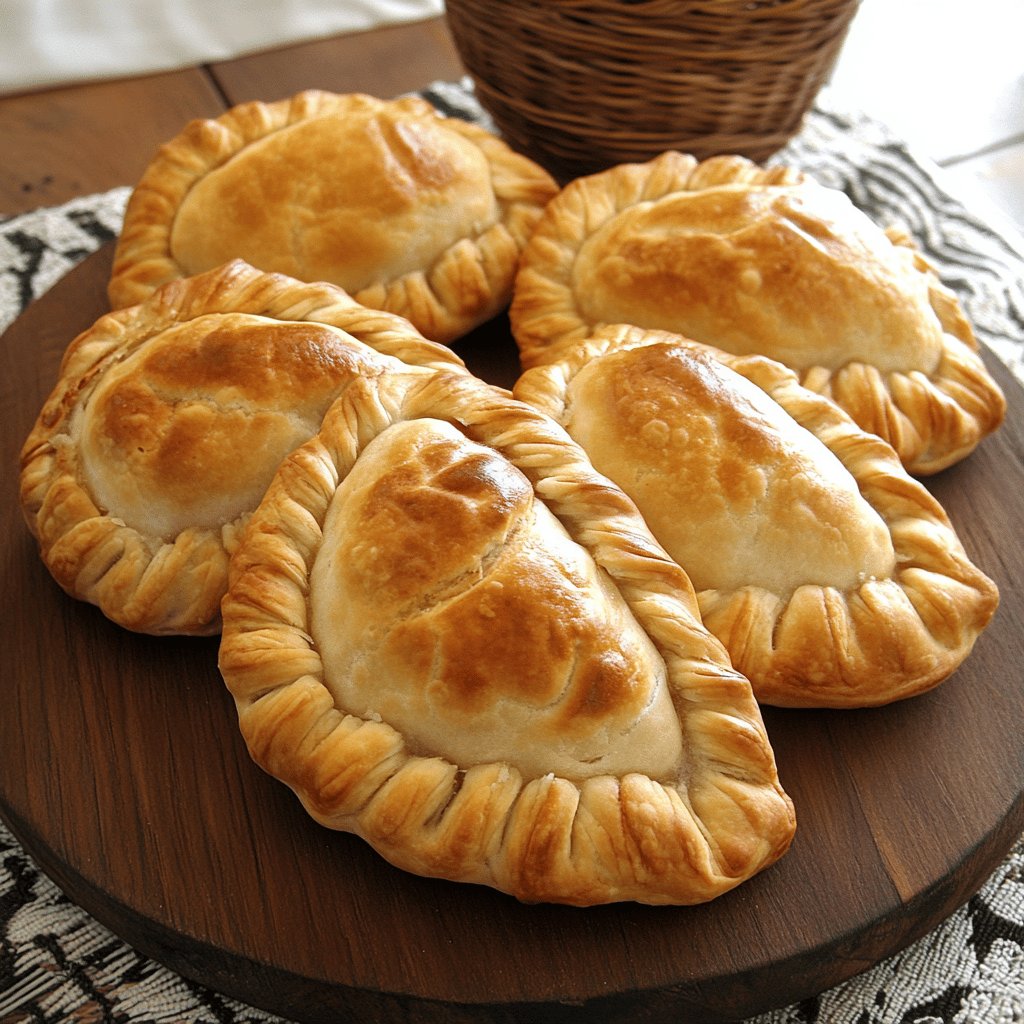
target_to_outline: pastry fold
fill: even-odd
[[[701,625],[688,577],[656,543],[629,498],[592,468],[582,450],[550,419],[466,374],[384,374],[354,382],[330,409],[318,435],[284,460],[232,558],[219,663],[238,710],[241,730],[255,763],[293,789],[314,819],[362,837],[392,864],[418,874],[492,886],[525,901],[589,905],[620,901],[687,904],[710,900],[775,861],[790,844],[795,821],[748,681],[733,668],[721,644]]]
[[[170,283],[143,303],[102,317],[67,346],[55,385],[22,448],[19,501],[51,575],[72,597],[95,604],[112,620],[134,631],[159,634],[209,634],[218,632],[228,559],[241,526],[260,499],[281,458],[318,431],[323,413],[352,379],[414,364],[465,372],[461,361],[447,347],[425,340],[402,318],[362,307],[336,286],[304,283],[234,261],[214,271]]]
[[[418,96],[386,101],[362,94],[337,94],[310,89],[283,101],[242,103],[214,119],[193,121],[159,150],[130,196],[107,291],[115,309],[141,301],[166,281],[206,271],[234,258],[306,281],[324,280],[342,287],[363,304],[403,315],[430,339],[448,343],[507,307],[519,253],[556,186],[548,173],[478,125],[443,116]]]
[[[932,474],[964,457],[1003,422],[1006,400],[980,358],[976,339],[955,294],[944,285],[904,230],[878,227],[843,195],[786,166],[763,168],[737,155],[700,161],[671,151],[645,164],[624,164],[570,183],[547,208],[521,260],[509,317],[525,368],[552,361],[603,324],[625,324],[669,331],[737,355],[763,354],[794,369],[804,386],[834,399],[861,427],[888,440],[911,473]]]
[[[513,393],[558,421],[586,450],[596,469],[614,480],[633,499],[659,542],[685,568],[696,590],[703,623],[718,636],[762,703],[802,707],[858,707],[879,705],[920,693],[946,679],[964,660],[998,607],[998,588],[969,558],[945,511],[920,482],[909,475],[888,443],[858,427],[834,402],[803,387],[794,371],[762,356],[729,355],[671,333],[621,325],[603,327],[554,362],[524,372]]]

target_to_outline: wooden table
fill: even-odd
[[[694,908],[688,920],[643,908],[602,908],[593,913],[513,906],[496,894],[399,876],[354,841],[316,830],[279,786],[250,772],[237,736],[218,747],[218,729],[232,714],[212,672],[212,641],[174,647],[120,634],[93,611],[64,601],[43,576],[18,561],[13,575],[47,613],[55,635],[50,673],[69,649],[82,657],[75,670],[84,681],[102,674],[101,649],[130,673],[146,665],[145,695],[122,686],[103,708],[66,691],[74,706],[65,719],[91,741],[93,754],[128,720],[138,727],[137,747],[113,750],[98,770],[110,802],[130,798],[129,776],[166,757],[174,763],[183,824],[214,820],[219,811],[207,793],[186,808],[191,785],[202,788],[204,770],[219,769],[234,795],[255,793],[255,812],[234,805],[231,821],[254,832],[257,878],[260,858],[297,857],[293,884],[253,909],[261,894],[223,893],[223,904],[199,907],[200,926],[223,936],[235,925],[302,936],[269,967],[243,934],[230,950],[180,938],[173,909],[154,927],[165,894],[145,891],[145,871],[138,870],[138,889],[116,899],[86,882],[86,873],[50,848],[38,829],[59,831],[64,815],[43,774],[16,785],[6,813],[30,850],[72,896],[148,954],[227,993],[310,1020],[334,1021],[353,1008],[361,1021],[531,1021],[529,970],[538,974],[533,992],[548,1020],[661,1021],[699,1007],[703,1019],[724,1020],[816,991],[870,965],[941,921],[974,892],[1024,828],[1023,763],[1019,703],[1003,683],[1009,670],[1019,679],[1024,647],[1012,624],[1024,617],[1021,538],[1006,525],[970,529],[969,549],[1010,583],[999,629],[983,638],[969,672],[948,689],[886,712],[848,716],[771,712],[765,716],[802,814],[802,837],[776,871],[709,907]],[[134,183],[155,150],[190,118],[214,115],[239,101],[277,99],[309,86],[390,96],[461,76],[462,68],[441,20],[297,46],[202,68],[0,99],[0,212],[11,214]],[[6,427],[22,432],[41,379],[52,370],[68,332],[102,313],[102,288],[109,265],[109,246],[77,270],[13,328],[2,369],[19,420]],[[354,965],[378,983],[353,990],[330,976],[329,939],[302,927],[307,914],[318,929],[316,886],[346,871],[359,876],[375,904],[344,903],[350,918],[370,933],[382,920],[403,927],[423,957],[401,969],[381,962]],[[1002,508],[1024,483],[1024,412],[1016,389],[1009,427],[968,466],[942,475],[935,489],[965,523],[981,500]],[[21,702],[0,725],[0,758],[40,757],[40,732],[33,716],[57,714],[21,692]],[[103,835],[81,840],[92,856],[116,856],[121,877],[132,879],[148,848],[149,823],[134,821],[126,848],[104,846]],[[805,920],[805,934],[785,936],[779,893],[818,887],[823,876],[833,879]],[[728,945],[736,929],[778,931],[789,951],[780,963]],[[718,943],[694,977],[671,972],[674,942],[699,943],[703,935]],[[168,849],[170,887],[187,885],[189,857],[217,872],[237,869],[180,845]],[[199,766],[182,762],[162,723],[189,728],[194,749],[215,752]],[[448,961],[445,950],[459,948],[474,927],[494,960]],[[183,720],[173,683],[184,679],[187,698],[209,707],[212,721]],[[932,738],[971,751],[970,762],[928,760]],[[40,344],[42,368],[21,358],[19,345]],[[15,609],[4,629],[31,629],[33,623]],[[655,978],[632,951],[657,953]],[[322,978],[296,975],[298,963],[315,966]],[[376,935],[366,949],[383,951],[389,936]],[[17,516],[8,508],[5,525],[17,534]],[[816,762],[833,766],[826,774],[805,771]],[[456,993],[464,1002],[445,1005],[444,992]],[[562,948],[568,935],[580,944],[576,952]],[[288,835],[266,839],[284,821]],[[20,538],[13,562],[30,546]]]

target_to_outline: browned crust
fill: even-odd
[[[523,900],[587,905],[622,900],[690,904],[713,898],[774,861],[789,845],[794,825],[791,804],[779,786],[773,756],[747,682],[731,666],[720,645],[700,624],[688,579],[655,543],[627,497],[593,470],[583,453],[554,422],[471,377],[438,374],[426,379],[381,378],[353,383],[328,415],[320,435],[285,461],[233,559],[225,607],[220,667],[237,704],[242,732],[256,763],[294,789],[312,815],[327,826],[360,834],[391,862],[413,872],[494,886]],[[508,763],[453,765],[442,752],[416,756],[393,727],[336,706],[324,683],[324,667],[310,632],[307,581],[333,494],[368,442],[391,424],[419,417],[440,418],[509,459],[531,480],[534,490],[610,577],[663,657],[684,737],[685,761],[676,780],[658,781],[639,774],[576,781],[551,775],[527,779]]]
[[[462,370],[462,363],[448,348],[421,338],[402,318],[362,307],[337,287],[297,282],[281,275],[266,275],[239,261],[202,275],[171,282],[142,304],[106,315],[70,343],[63,357],[57,384],[44,405],[21,451],[20,500],[27,524],[39,542],[41,556],[54,578],[71,596],[97,605],[108,617],[129,629],[150,633],[210,634],[220,630],[219,602],[226,584],[227,562],[240,522],[225,523],[220,529],[185,529],[173,538],[161,538],[132,527],[98,507],[82,475],[81,459],[72,438],[74,418],[105,373],[160,332],[210,313],[247,313],[282,321],[319,322],[340,328],[372,351],[403,363]]]
[[[513,393],[558,420],[563,419],[568,383],[580,368],[614,349],[649,344],[697,346],[759,386],[797,422],[825,444],[851,474],[864,497],[886,522],[896,554],[896,568],[890,578],[870,580],[847,592],[814,584],[780,595],[752,585],[731,592],[708,590],[697,593],[703,622],[724,643],[735,665],[749,678],[760,702],[786,706],[860,707],[882,704],[923,692],[947,678],[966,657],[999,606],[996,584],[970,561],[945,511],[920,482],[910,477],[887,442],[861,429],[833,402],[803,387],[794,371],[760,356],[732,356],[667,333],[621,325],[602,328],[555,363],[526,371]]]
[[[584,241],[623,210],[682,192],[699,190],[721,184],[792,185],[808,180],[800,171],[783,166],[764,168],[738,156],[715,157],[699,162],[691,156],[670,152],[644,164],[625,164],[571,183],[549,205],[523,255],[509,313],[524,368],[556,360],[602,325],[586,320],[574,289],[574,265]],[[943,329],[939,363],[931,372],[884,372],[864,362],[850,362],[834,371],[821,365],[799,370],[803,386],[833,398],[864,428],[888,440],[910,472],[921,475],[934,473],[962,459],[1003,422],[1006,400],[981,359],[973,332],[954,293],[945,287],[906,233],[893,227],[886,230],[892,244],[914,249],[916,268],[928,278],[929,301]],[[648,323],[637,326],[664,328],[666,324]]]
[[[253,101],[235,106],[217,118],[191,121],[180,134],[162,146],[132,192],[116,249],[108,296],[115,309],[145,300],[159,285],[189,274],[172,253],[171,236],[177,211],[195,183],[257,141],[310,119],[344,116],[355,108],[388,108],[411,120],[431,118],[478,147],[490,166],[491,184],[500,212],[497,222],[449,247],[433,265],[389,279],[384,267],[382,281],[353,293],[356,300],[369,307],[383,309],[409,319],[427,338],[447,343],[500,312],[508,303],[518,257],[545,204],[558,191],[553,179],[538,165],[511,150],[503,141],[478,126],[455,118],[443,119],[428,102],[414,96],[388,101],[364,95],[307,90],[277,102]]]

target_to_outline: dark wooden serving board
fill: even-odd
[[[1024,829],[1024,558],[1020,506],[1024,485],[1024,396],[1007,371],[989,360],[1009,396],[1008,423],[965,462],[931,480],[972,555],[1002,587],[1002,608],[964,666],[937,691],[887,708],[849,712],[765,711],[782,778],[798,809],[798,835],[789,854],[772,869],[709,905],[687,908],[525,906],[491,890],[419,878],[394,870],[353,837],[313,824],[287,789],[252,766],[237,730],[233,707],[216,669],[217,641],[133,636],[59,591],[40,561],[17,506],[17,455],[71,338],[104,312],[110,247],[85,261],[10,327],[0,347],[3,437],[3,663],[0,723],[0,811],[30,853],[74,900],[144,953],[219,991],[300,1021],[323,1022],[720,1021],[742,1018],[821,991],[895,952],[940,922],[977,890]],[[508,338],[496,323],[461,349],[471,366],[502,384],[514,365]]]

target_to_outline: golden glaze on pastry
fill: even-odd
[[[794,372],[761,356],[730,356],[666,332],[619,326],[602,328],[557,362],[525,372],[514,394],[557,419],[585,449],[596,467],[622,487],[635,501],[658,540],[686,570],[696,588],[704,624],[720,638],[762,702],[781,705],[850,707],[882,704],[921,692],[944,680],[962,662],[997,608],[996,586],[971,563],[942,509],[921,484],[908,475],[887,443],[861,430],[832,402],[801,387]]]
[[[145,304],[106,316],[72,342],[64,356],[57,385],[44,406],[22,451],[21,500],[28,524],[39,541],[42,557],[57,581],[72,596],[97,604],[109,618],[131,629],[150,633],[213,633],[219,628],[219,602],[225,588],[227,559],[240,526],[259,501],[281,458],[318,431],[323,413],[346,385],[359,376],[407,368],[406,361],[461,369],[450,350],[424,340],[401,318],[364,309],[335,287],[308,285],[235,262],[217,271],[168,285]]]
[[[535,501],[528,478],[493,450],[469,440],[447,421],[421,419],[396,424],[372,440],[340,485],[328,513],[323,544],[311,571],[313,634],[324,658],[326,683],[340,705],[389,722],[421,749],[442,749],[458,763],[510,759],[532,777],[552,771],[578,778],[639,770],[658,779],[672,774],[681,757],[681,737],[657,653],[615,588],[545,506]],[[538,616],[533,606],[542,601],[546,612]]]
[[[195,121],[161,149],[130,197],[108,291],[114,308],[138,302],[168,280],[205,271],[234,258],[306,281],[327,281],[342,287],[364,305],[401,314],[431,339],[448,343],[506,307],[520,250],[556,186],[546,172],[482,128],[454,118],[442,118],[428,102],[413,96],[385,102],[366,95],[308,91],[275,103],[253,102],[237,106],[216,119]]]
[[[622,900],[686,904],[712,899],[774,861],[788,847],[795,825],[748,682],[733,669],[721,645],[701,626],[689,579],[655,542],[628,497],[594,471],[582,450],[551,420],[469,375],[437,373],[426,376],[382,375],[353,383],[327,414],[321,433],[285,459],[232,559],[219,664],[238,709],[240,726],[255,762],[295,790],[312,816],[324,824],[362,836],[393,864],[416,873],[490,885],[524,900],[588,905]]]
[[[525,367],[553,361],[601,324],[627,324],[670,331],[734,354],[764,354],[796,370],[805,386],[834,398],[862,427],[888,439],[912,473],[932,473],[963,457],[1002,422],[1006,402],[978,356],[975,338],[953,293],[944,287],[905,233],[878,228],[838,190],[826,188],[787,167],[762,169],[740,157],[716,157],[700,163],[674,152],[644,164],[622,165],[570,184],[549,206],[523,256],[509,316]]]

